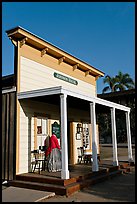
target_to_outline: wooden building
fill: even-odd
[[[14,174],[19,174],[31,171],[31,151],[35,149],[39,149],[43,144],[46,137],[50,136],[54,130],[57,135],[62,149],[62,162],[61,179],[69,179],[69,173],[68,164],[76,164],[78,161],[78,155],[77,148],[83,146],[86,148],[84,152],[92,154],[93,158],[92,171],[98,171],[98,167],[97,154],[99,153],[98,136],[98,127],[96,123],[95,105],[97,104],[107,106],[111,109],[112,123],[113,151],[113,164],[118,165],[116,134],[115,131],[115,108],[126,112],[128,145],[129,151],[129,160],[132,160],[132,151],[130,137],[130,130],[129,119],[130,108],[98,98],[96,92],[96,82],[99,77],[104,76],[103,72],[66,52],[26,30],[20,27],[16,27],[7,31],[6,32],[14,47],[14,78],[15,82],[14,93],[15,106],[13,107],[15,120],[13,120],[14,143],[16,146],[16,151],[13,147],[13,144],[11,145],[14,150],[14,159],[13,163],[16,168]],[[4,131],[3,138],[8,137],[8,132]],[[4,120],[3,127],[8,119],[8,118]],[[3,91],[3,96],[6,92],[6,87]],[[9,114],[7,109],[7,113],[3,110],[4,114]],[[3,108],[5,105],[5,101],[3,101]],[[16,157],[16,164],[14,162]]]
[[[14,75],[9,75],[11,76],[6,76],[2,78],[2,179],[3,181],[7,180],[11,180],[15,178],[16,168],[16,91],[15,80]]]

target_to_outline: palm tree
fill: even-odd
[[[103,93],[110,90],[111,92],[120,91],[128,89],[135,88],[135,84],[133,80],[128,73],[124,74],[120,71],[117,73],[119,74],[114,77],[111,77],[108,75],[105,77],[103,81],[105,82],[103,83],[108,83],[108,86],[105,87],[102,92]]]
[[[103,93],[110,90],[112,92],[116,91],[116,86],[115,88],[117,81],[118,80],[114,77],[110,77],[109,75],[105,75],[107,76],[104,78],[103,82],[108,84],[109,85],[105,87],[102,92]]]
[[[123,90],[135,88],[135,84],[133,80],[128,73],[124,74],[120,71],[119,70],[118,75],[116,75],[117,80],[116,89],[116,90],[123,91]]]

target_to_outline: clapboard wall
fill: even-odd
[[[15,178],[16,164],[16,129],[15,131],[16,125],[15,127],[16,119],[16,110],[15,112],[16,106],[16,92],[9,92],[7,93],[3,93],[2,96],[2,181],[9,180],[11,180]]]

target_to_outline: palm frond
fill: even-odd
[[[104,93],[108,91],[109,89],[110,91],[110,87],[108,86],[106,86],[102,91],[102,93]]]

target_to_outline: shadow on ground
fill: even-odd
[[[124,174],[111,178],[108,180],[101,183],[96,184],[87,188],[83,189],[82,192],[88,194],[86,193],[106,199],[114,200],[119,201],[135,202],[135,170],[132,170],[132,172]]]

